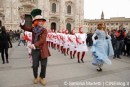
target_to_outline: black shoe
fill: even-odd
[[[2,63],[5,64],[5,62]]]
[[[127,57],[130,56],[128,53],[127,56]]]
[[[8,59],[6,62],[7,63],[9,63]]]
[[[99,72],[103,71],[102,70],[101,68],[96,70]]]
[[[121,59],[121,57],[119,56],[116,58]]]
[[[79,59],[78,62],[79,63],[80,63]]]
[[[81,59],[82,63],[84,63],[83,59]]]
[[[117,57],[115,56],[112,58],[115,59]]]

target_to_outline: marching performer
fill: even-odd
[[[76,30],[72,29],[71,33],[68,38],[68,39],[70,43],[69,50],[70,48],[70,57],[71,59],[75,58],[76,50],[76,38],[75,31]]]
[[[51,45],[51,30],[48,30],[47,39],[47,43],[49,48]]]
[[[51,46],[53,50],[54,47],[54,30],[52,28],[50,37],[51,41]]]
[[[60,29],[57,33],[57,49],[60,53],[60,33],[61,35]]]
[[[62,55],[64,52],[63,48],[64,40],[64,33],[65,33],[64,29],[62,29],[62,33],[60,35],[60,48]]]
[[[63,52],[66,57],[66,53],[68,56],[69,46],[68,34],[69,36],[68,32],[68,28],[67,30],[66,28],[65,33],[63,37],[63,43],[64,41],[63,48]]]
[[[53,33],[53,47],[56,51],[57,43],[57,35],[55,31]]]
[[[77,51],[78,63],[80,63],[80,58],[83,64],[84,62],[84,60],[83,59],[85,55],[85,52],[88,51],[87,45],[86,44],[86,40],[87,36],[86,33],[83,32],[83,28],[81,26],[79,29],[79,33],[76,34],[76,36],[77,48],[76,47]],[[80,57],[80,55],[81,55],[81,56]]]
[[[32,59],[31,50],[29,47],[32,43],[32,32],[25,31],[25,38],[27,45],[28,52],[30,63],[32,63]]]

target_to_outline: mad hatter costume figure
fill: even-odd
[[[47,61],[47,57],[51,55],[50,54],[47,44],[46,39],[47,35],[47,31],[44,27],[44,25],[46,21],[41,15],[41,10],[39,9],[35,9],[31,12],[31,16],[33,17],[33,22],[32,27],[25,26],[25,22],[24,15],[21,16],[22,21],[21,22],[20,26],[23,30],[27,31],[32,32],[32,44],[29,46],[32,50],[33,67],[34,80],[34,84],[37,84],[40,80],[40,82],[42,85],[46,85],[46,79],[45,81],[46,71]],[[38,73],[39,61],[42,63],[40,63],[41,65],[41,70],[40,75],[38,80]]]

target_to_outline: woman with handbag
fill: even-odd
[[[5,60],[4,55],[5,53],[6,58],[6,62],[9,63],[8,58],[8,48],[11,47],[12,49],[12,43],[11,43],[9,35],[6,31],[5,27],[1,25],[2,24],[0,20],[0,42],[1,55],[3,63],[4,64],[5,64]]]

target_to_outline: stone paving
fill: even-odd
[[[57,51],[50,48],[51,54],[52,56],[48,58],[47,75],[46,74],[47,85],[44,87],[130,87],[130,58],[122,56],[121,55],[122,59],[113,59],[111,58],[113,64],[111,65],[105,65],[103,66],[103,70],[102,72],[98,72],[96,71],[96,67],[91,64],[91,59],[92,59],[90,51],[87,52],[84,61],[85,59],[85,63],[77,63],[77,58],[73,59],[70,59],[69,56],[65,56]],[[0,57],[0,87],[43,87],[40,83],[36,85],[33,84],[33,76],[32,71],[31,64],[29,61],[26,47],[22,45],[21,46],[17,46],[17,43],[14,43],[12,49],[9,49],[9,64],[4,64],[3,66],[2,61]]]

